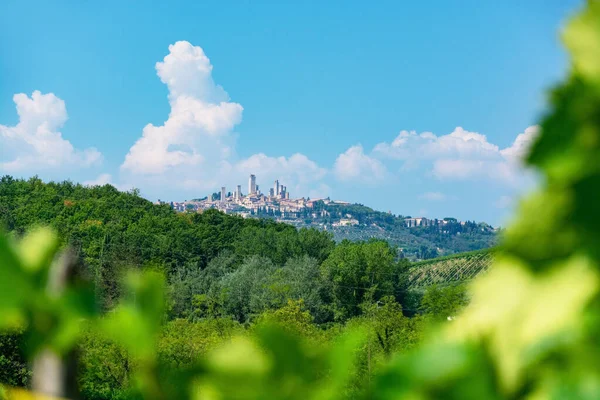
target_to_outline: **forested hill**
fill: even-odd
[[[290,227],[278,225],[268,221],[244,220],[234,217],[227,217],[212,211],[203,216],[193,215],[175,218],[168,206],[154,205],[133,193],[121,193],[111,186],[90,188],[68,182],[46,184],[36,178],[27,181],[17,180],[7,176],[2,179],[2,200],[0,204],[0,227],[18,231],[37,222],[49,223],[56,227],[74,243],[86,243],[87,235],[101,235],[101,243],[115,249],[123,239],[115,235],[118,229],[126,231],[140,251],[128,253],[144,260],[158,257],[168,265],[188,259],[188,255],[200,258],[203,263],[239,241],[238,235],[242,228],[254,229],[264,227],[275,232],[291,232]],[[301,226],[329,231],[337,242],[347,239],[351,241],[377,239],[384,240],[400,250],[402,255],[412,260],[426,259],[456,253],[488,248],[497,244],[497,232],[487,224],[471,222],[462,223],[450,218],[442,225],[406,228],[405,217],[377,211],[360,204],[316,203],[314,216]],[[182,226],[181,221],[187,218],[201,224],[223,226],[218,233],[201,233],[206,236],[199,244],[195,235]],[[339,221],[349,217],[359,222],[357,226],[340,226]],[[149,221],[164,218],[159,228]],[[79,225],[84,217],[87,225],[74,227],[73,220]],[[259,249],[265,246],[265,242],[256,241]],[[292,252],[296,250],[278,249],[279,253]],[[68,218],[67,225],[63,224],[63,218]],[[143,234],[132,233],[141,229]],[[279,254],[278,259],[285,258]]]
[[[126,270],[155,268],[166,273],[171,293],[171,317],[188,316],[202,307],[192,303],[194,296],[202,295],[220,314],[233,315],[238,321],[245,321],[265,310],[284,304],[287,298],[302,298],[318,322],[356,315],[367,285],[377,287],[377,297],[398,292],[397,277],[403,264],[398,259],[396,250],[384,242],[352,243],[346,242],[336,245],[330,233],[312,229],[297,229],[290,225],[267,220],[237,217],[210,210],[203,213],[178,214],[167,206],[157,206],[134,193],[123,193],[109,185],[91,188],[69,182],[45,183],[38,179],[18,180],[5,176],[0,181],[0,226],[19,235],[35,225],[44,224],[54,228],[64,243],[69,243],[77,252],[89,276],[94,280],[99,303],[106,309],[112,308],[121,294],[120,278]],[[349,290],[352,294],[351,301],[342,300]],[[337,284],[341,284],[339,298],[334,295]]]
[[[312,218],[306,220],[304,225],[329,230],[337,242],[346,239],[354,241],[359,240],[366,240],[374,238],[384,240],[401,249],[405,256],[413,260],[434,258],[440,256],[489,248],[497,244],[498,238],[498,231],[486,223],[471,221],[460,222],[453,218],[445,218],[441,220],[430,221],[427,226],[408,227],[406,222],[408,217],[374,210],[362,204],[344,204],[332,202],[328,204],[317,202]],[[339,221],[352,221],[356,224],[345,225]]]

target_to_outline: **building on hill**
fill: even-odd
[[[338,227],[343,226],[354,226],[359,225],[359,221],[353,218],[343,218],[336,222],[332,223],[332,226]]]
[[[407,227],[412,228],[410,227],[428,226],[433,225],[433,221],[423,217],[418,217],[414,218],[406,218],[404,221]]]
[[[250,195],[254,195],[256,192],[256,176],[252,174],[251,174],[249,178],[249,183],[248,194]]]

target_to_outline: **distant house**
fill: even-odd
[[[404,221],[406,226],[410,228],[413,227],[425,226],[429,226],[434,224],[434,221],[423,217],[416,217],[414,218],[406,218]]]
[[[341,221],[332,223],[332,226],[354,226],[359,225],[359,221],[355,219],[341,219],[339,220]]]

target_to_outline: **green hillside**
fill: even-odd
[[[482,222],[468,221],[462,222],[450,217],[439,220],[434,220],[435,224],[425,226],[407,227],[406,216],[396,215],[386,212],[377,211],[367,206],[360,204],[344,204],[332,202],[316,201],[312,212],[306,212],[301,224],[293,220],[289,222],[305,227],[312,227],[331,232],[338,243],[343,240],[362,241],[373,239],[385,240],[401,251],[403,255],[411,260],[423,260],[458,253],[490,248],[498,243],[499,231],[488,224]],[[356,225],[341,226],[339,222],[345,219],[351,219],[356,221]]]

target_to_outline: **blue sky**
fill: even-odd
[[[32,1],[4,0],[0,6],[0,173],[26,177],[36,174],[45,179],[114,184],[121,188],[138,187],[147,198],[179,200],[202,196],[222,186],[245,185],[248,173],[255,173],[264,189],[278,176],[294,196],[329,196],[405,215],[483,220],[495,224],[503,223],[517,195],[531,188],[535,179],[519,165],[519,157],[537,132],[534,126],[544,111],[544,92],[563,76],[569,66],[558,39],[559,28],[582,1],[567,0],[419,2],[305,1],[301,2],[199,1],[141,2],[125,1]]]

